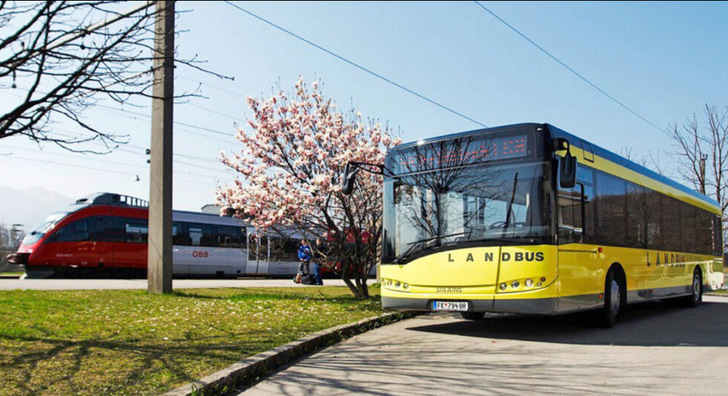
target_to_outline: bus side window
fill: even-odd
[[[626,241],[627,227],[627,213],[626,186],[624,181],[611,175],[598,171],[596,174],[596,187],[597,229],[599,230],[598,239],[599,244],[615,246],[624,246]]]
[[[716,215],[712,215],[711,228],[713,233],[712,242],[712,254],[716,256],[724,256],[723,247],[723,234],[722,221],[721,216]]]
[[[682,234],[680,248],[681,251],[686,252],[697,252],[696,238],[699,231],[696,224],[697,220],[696,216],[698,209],[684,202],[680,201],[680,211]]]
[[[664,246],[663,237],[664,234],[662,220],[662,200],[659,193],[650,189],[646,189],[646,236],[647,248],[662,250]]]
[[[627,220],[629,225],[627,237],[627,246],[637,248],[648,248],[647,241],[648,225],[651,213],[647,210],[646,189],[643,187],[627,181]]]
[[[663,237],[663,244],[662,249],[675,251],[680,250],[682,234],[682,227],[680,215],[680,202],[672,197],[664,196],[662,198],[663,210],[663,228],[664,232]]]
[[[698,231],[696,236],[697,242],[697,252],[703,254],[712,254],[712,233],[711,214],[703,209],[698,208],[696,220],[698,225],[697,227]]]
[[[593,205],[594,198],[593,177],[593,171],[584,165],[577,167],[577,183],[572,189],[567,189],[559,188],[558,193],[559,217],[558,229],[559,227],[559,239],[560,243],[595,243]],[[582,212],[584,217],[582,222]]]

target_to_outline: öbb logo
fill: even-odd
[[[207,251],[198,251],[196,250],[192,252],[192,256],[195,257],[204,258],[208,258],[209,256],[209,252]]]

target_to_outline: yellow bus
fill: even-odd
[[[549,124],[520,124],[454,134],[401,145],[389,151],[384,164],[384,205],[381,274],[383,309],[393,310],[456,311],[467,319],[482,319],[487,312],[553,315],[584,310],[595,310],[603,326],[612,326],[628,304],[657,299],[674,298],[691,307],[700,304],[704,289],[719,289],[723,284],[721,209],[717,202],[671,180]]]

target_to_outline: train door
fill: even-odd
[[[268,241],[268,235],[260,235],[253,230],[252,232],[248,232],[248,258],[245,273],[248,274],[268,274],[269,268],[270,247]]]

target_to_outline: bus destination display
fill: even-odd
[[[398,174],[445,168],[464,165],[469,165],[481,162],[519,158],[528,156],[528,142],[527,135],[518,135],[503,137],[479,136],[461,138],[408,147],[392,153],[391,164],[394,172]]]

